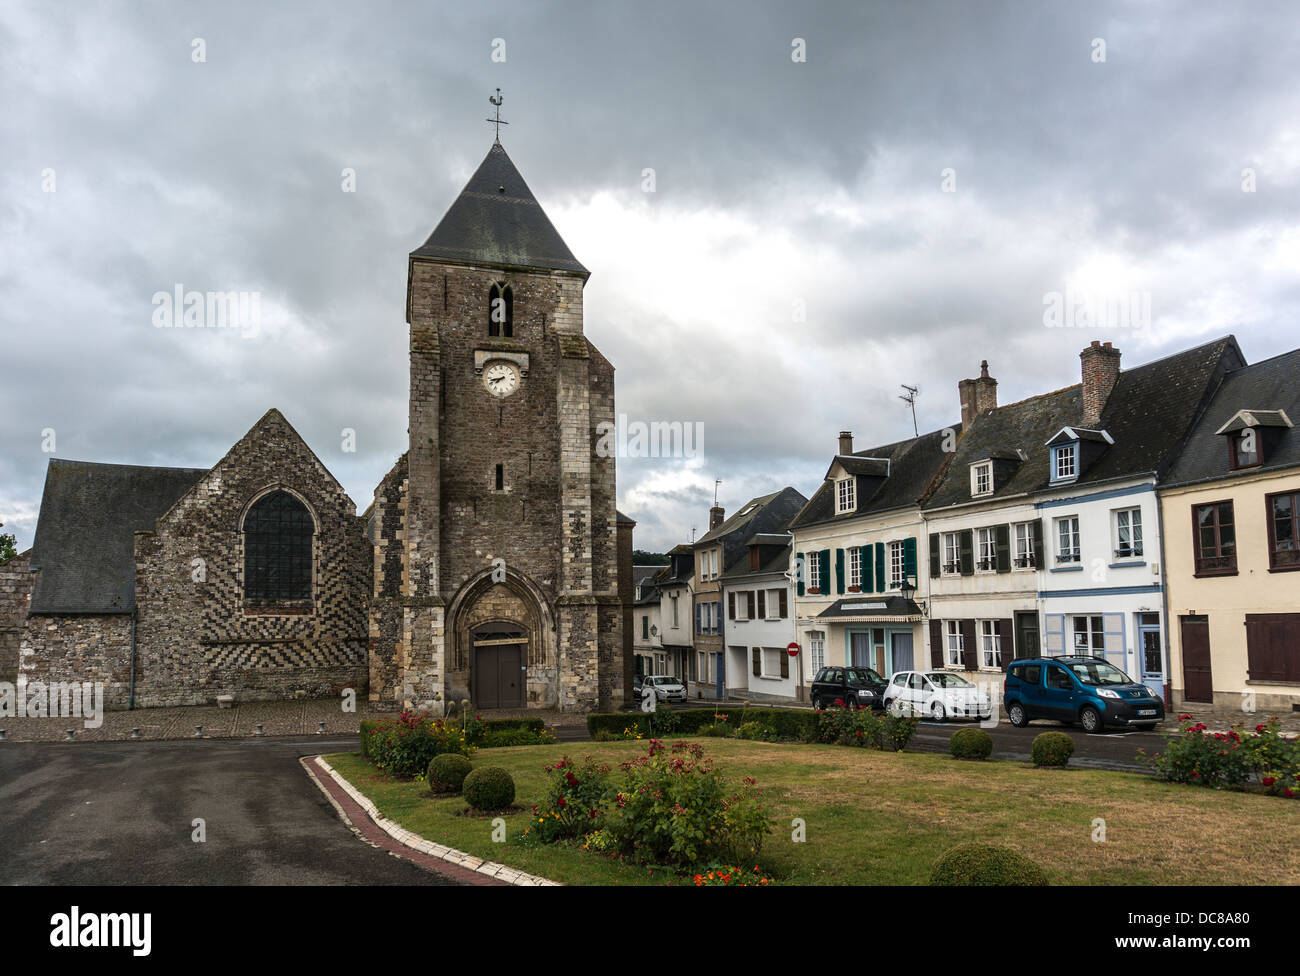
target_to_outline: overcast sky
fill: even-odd
[[[616,367],[618,409],[633,419],[704,423],[703,455],[692,459],[619,462],[619,508],[638,519],[637,547],[665,549],[705,526],[715,477],[726,509],[788,483],[811,496],[845,427],[860,449],[910,436],[913,421],[898,384],[915,384],[922,431],[958,420],[957,383],[989,359],[1003,404],[1078,381],[1078,352],[1091,338],[1114,341],[1128,367],[1231,331],[1252,362],[1300,345],[1300,7],[1286,3],[825,3],[539,3],[417,3],[6,3],[0,14],[0,516],[23,550],[32,540],[52,429],[55,457],[196,467],[213,465],[270,406],[279,407],[364,510],[377,482],[407,445],[406,254],[424,241],[491,144],[489,93],[504,90],[502,141],[574,254],[593,272],[585,293],[586,333]],[[259,292],[261,324],[255,337],[226,329],[155,329],[153,295],[175,289]],[[1051,329],[1044,324],[1045,295],[1064,292],[1150,301],[1150,323]],[[342,429],[356,430],[356,452],[344,451]],[[355,192],[342,192],[343,169],[355,170]]]

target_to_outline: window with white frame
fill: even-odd
[[[825,633],[821,631],[810,631],[808,635],[808,646],[812,669],[814,675],[825,666]]]
[[[983,495],[990,494],[993,489],[993,474],[991,462],[984,462],[972,466],[971,473],[972,495]]]
[[[713,683],[713,677],[710,672],[710,659],[711,655],[702,651],[698,653],[698,682],[708,684]]]
[[[1057,446],[1053,448],[1052,481],[1073,480],[1077,474],[1077,444],[1070,443]]]
[[[849,548],[848,553],[848,586],[853,587],[860,587],[861,583],[861,562],[862,554],[861,547],[854,546]]]
[[[845,513],[854,511],[856,506],[855,493],[856,484],[853,477],[841,479],[836,482],[837,506],[837,514]]]
[[[821,591],[820,568],[819,552],[813,552],[806,555],[806,563],[808,582],[808,588]]]
[[[782,677],[782,662],[787,656],[785,649],[765,647],[761,649],[761,668],[763,677],[778,678]]]
[[[985,668],[1001,668],[1001,622],[997,620],[979,620],[980,633],[981,665]]]
[[[992,528],[981,528],[976,530],[977,552],[978,556],[977,569],[981,571],[996,571],[996,530]]]
[[[964,667],[964,639],[961,632],[959,620],[947,620],[945,626],[946,663],[949,667]]]
[[[904,542],[899,541],[889,543],[890,569],[890,579],[889,588],[894,589],[900,588],[905,578]]]
[[[1023,522],[1015,525],[1015,560],[1014,564],[1016,568],[1032,568],[1036,566],[1036,554],[1034,550],[1034,522]]]
[[[1056,562],[1061,563],[1076,563],[1080,561],[1080,550],[1079,521],[1076,515],[1055,519],[1057,542]]]
[[[770,620],[780,619],[788,613],[788,609],[783,612],[783,602],[785,595],[785,589],[767,589],[764,609],[765,619]]]
[[[754,595],[752,591],[733,591],[735,607],[735,621],[745,621],[749,619],[748,607],[750,599],[754,599]]]
[[[1143,553],[1142,520],[1140,508],[1114,510],[1115,558],[1120,559],[1141,557]]]
[[[1076,616],[1072,617],[1073,650],[1075,654],[1100,657],[1104,656],[1105,643],[1104,638],[1104,618],[1098,614],[1089,616]]]
[[[960,534],[956,532],[942,534],[943,551],[942,570],[943,575],[960,575]]]

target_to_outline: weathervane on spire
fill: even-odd
[[[489,102],[496,107],[495,118],[489,118],[486,120],[495,124],[496,128],[496,141],[499,145],[499,126],[503,124],[510,124],[500,118],[500,109],[503,99],[500,88],[496,88],[496,96],[489,96]]]

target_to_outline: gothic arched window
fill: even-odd
[[[244,583],[244,599],[258,601],[309,601],[312,597],[312,547],[314,528],[312,516],[303,503],[287,492],[278,489],[258,499],[248,510],[243,523],[245,564]]]
[[[513,337],[513,300],[512,289],[508,286],[503,286],[494,283],[489,289],[489,313],[488,336]]]

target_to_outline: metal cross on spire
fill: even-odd
[[[490,103],[496,107],[495,118],[489,118],[485,120],[495,124],[496,128],[496,137],[495,141],[499,144],[499,126],[503,124],[510,124],[500,118],[500,107],[503,101],[500,88],[496,88],[496,96],[489,96]]]

